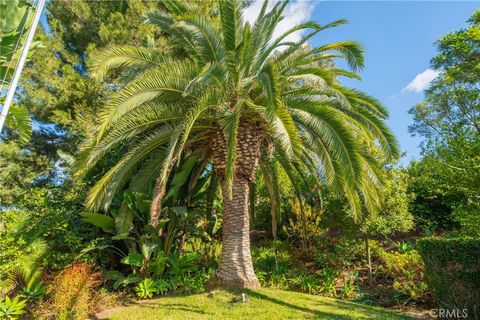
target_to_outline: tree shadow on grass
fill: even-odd
[[[273,298],[261,293],[246,289],[242,291],[253,297],[283,306],[288,308],[297,310],[305,313],[309,313],[320,319],[329,319],[348,320],[352,318],[346,316],[335,314],[330,313],[301,306],[296,305],[279,299]]]
[[[332,312],[323,311],[309,307],[301,306],[287,302],[283,299],[275,298],[261,293],[257,291],[253,291],[248,289],[245,289],[240,291],[244,292],[253,297],[306,313],[312,314],[315,318],[322,319],[337,319],[339,320],[356,318],[371,319],[413,319],[406,316],[395,313],[388,310],[377,310],[371,307],[359,304],[341,301],[334,299],[325,299],[321,301],[307,298],[308,302],[314,305],[322,306],[334,309],[341,309],[350,312],[355,313],[355,316],[351,316],[339,314]],[[236,293],[240,292],[237,289]]]
[[[167,303],[165,304],[158,304],[157,303],[156,308],[168,309],[174,311],[178,311],[176,310],[200,314],[204,315],[209,313],[196,306],[192,306],[187,304],[177,303]]]

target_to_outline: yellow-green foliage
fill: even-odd
[[[427,286],[425,282],[424,265],[420,256],[416,250],[412,250],[404,253],[396,252],[397,251],[389,252],[383,251],[380,256],[381,260],[383,260],[384,264],[380,266],[378,271],[393,278],[393,287],[401,293],[409,296],[409,297],[417,299],[425,295],[427,291]]]
[[[404,232],[410,230],[413,226],[413,217],[409,210],[409,204],[412,199],[412,194],[407,191],[408,187],[409,179],[408,175],[400,170],[388,169],[385,174],[386,176],[383,192],[383,203],[378,214],[366,216],[360,225],[361,232],[368,235],[389,235],[398,232]]]

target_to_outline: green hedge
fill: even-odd
[[[425,238],[417,241],[417,245],[426,267],[427,281],[430,287],[436,305],[440,308],[449,309],[468,309],[469,319],[480,319],[480,239],[472,238]]]

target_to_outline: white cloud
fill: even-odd
[[[284,18],[277,26],[272,37],[274,40],[291,28],[301,23],[309,21],[314,11],[316,5],[315,1],[303,0],[297,0],[289,3],[284,10],[283,14]],[[244,10],[244,17],[252,26],[259,14],[265,0],[255,0],[253,4]],[[300,40],[303,33],[303,31],[298,31],[286,37],[285,41],[296,41]],[[267,13],[275,5],[276,1],[269,1],[267,8]]]
[[[426,69],[425,71],[421,73],[416,75],[416,76],[406,87],[402,89],[402,92],[421,92],[428,88],[430,84],[439,74],[437,71],[430,69]]]
[[[256,0],[250,6],[245,9],[243,13],[244,19],[252,25],[256,20],[260,12],[263,5],[264,1],[260,0]],[[274,1],[270,1],[267,7],[267,11],[271,9],[274,5]]]

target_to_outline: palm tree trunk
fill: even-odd
[[[247,179],[237,178],[233,182],[232,197],[230,200],[225,186],[222,190],[224,201],[222,235],[222,251],[220,264],[214,278],[210,284],[213,287],[233,287],[256,288],[261,286],[254,272],[252,261],[250,248],[249,221],[249,214],[248,210],[249,206],[249,183]]]
[[[249,201],[249,185],[254,180],[259,163],[262,132],[252,124],[241,122],[239,126],[236,150],[237,154],[231,198],[224,180],[225,175],[226,151],[226,139],[220,130],[213,142],[213,162],[216,173],[222,180],[223,210],[222,221],[222,252],[219,267],[214,276],[207,285],[208,288],[221,287],[232,287],[259,288],[260,284],[254,272],[250,250]]]

